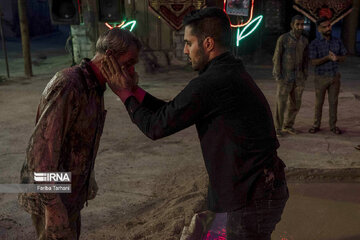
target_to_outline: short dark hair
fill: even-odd
[[[98,53],[105,54],[107,50],[111,50],[115,55],[120,55],[125,54],[128,50],[130,46],[134,44],[137,48],[139,51],[142,47],[142,45],[139,39],[134,36],[131,32],[125,29],[115,28],[111,28],[113,29],[109,29],[100,35],[97,41],[96,46],[96,52]]]
[[[305,17],[301,15],[296,15],[294,16],[293,16],[291,20],[291,24],[292,24],[297,20],[303,20],[304,22],[305,18]]]
[[[216,43],[218,43],[221,47],[228,48],[230,47],[231,39],[231,32],[230,21],[228,15],[221,9],[213,7],[209,7],[202,9],[193,11],[184,17],[183,21],[184,27],[188,26],[191,27],[192,33],[194,35],[198,38],[199,44],[203,42],[206,37],[212,37]]]
[[[318,19],[317,18],[316,25],[318,27],[319,27],[321,23],[328,21],[330,21],[330,19],[324,16],[325,17],[322,17]]]

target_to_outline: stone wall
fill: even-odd
[[[74,60],[77,64],[78,63],[84,58],[90,58],[90,59],[94,56],[95,52],[95,42],[91,39],[87,33],[87,29],[86,26],[82,25],[72,25],[71,28],[72,41],[73,47]]]
[[[176,59],[186,61],[187,57],[186,56],[183,52],[184,46],[184,30],[179,30],[181,31],[174,31],[173,34],[173,50],[174,56]]]
[[[82,9],[83,23],[79,25],[71,25],[71,30],[73,49],[74,59],[75,63],[79,63],[82,58],[92,58],[95,54],[95,50],[96,42],[98,37],[97,26],[97,4],[96,0],[82,0]]]

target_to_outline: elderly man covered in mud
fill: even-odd
[[[209,176],[208,203],[209,210],[216,213],[227,213],[226,227],[228,240],[251,239],[269,240],[272,232],[279,221],[286,202],[288,198],[288,193],[284,171],[285,164],[278,158],[276,150],[279,146],[268,102],[261,91],[251,77],[246,71],[241,61],[235,58],[230,52],[231,32],[229,19],[221,9],[213,8],[206,8],[193,12],[184,18],[185,31],[184,40],[184,53],[189,56],[194,70],[199,71],[199,76],[190,81],[188,85],[171,101],[167,102],[158,99],[136,86],[136,77],[110,55],[104,62],[102,71],[108,80],[108,84],[124,103],[132,120],[146,136],[154,140],[168,136],[195,124],[199,137],[206,168]]]
[[[110,52],[130,72],[137,60],[137,53],[141,47],[139,40],[126,30],[114,28],[103,33],[99,38],[96,45],[96,54],[93,59],[83,59],[79,65],[57,72],[48,84],[42,94],[36,117],[36,124],[28,145],[26,159],[21,171],[21,183],[34,183],[34,172],[71,172],[71,193],[23,193],[19,195],[19,203],[31,215],[36,231],[39,240],[48,239],[79,239],[81,223],[80,212],[86,202],[96,196],[97,188],[94,176],[94,163],[97,152],[106,114],[104,107],[104,95],[106,79],[102,75],[99,69],[101,60]]]

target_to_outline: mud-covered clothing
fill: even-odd
[[[295,122],[296,115],[300,111],[302,94],[305,86],[305,81],[308,75],[308,39],[302,35],[298,38],[294,35],[293,30],[280,36],[277,43],[273,58],[273,73],[274,77],[277,82],[276,103],[276,109],[274,121],[275,127],[278,131],[284,128],[292,128]],[[287,115],[285,119],[285,112],[287,109]]]
[[[293,128],[295,121],[297,115],[300,109],[302,101],[302,96],[305,86],[304,81],[297,81],[299,82],[278,83],[277,86],[276,99],[277,97],[275,117],[274,121],[276,130],[280,130],[284,128]],[[284,113],[287,112],[287,114]]]
[[[343,56],[347,54],[347,50],[345,48],[343,43],[340,39],[333,37],[328,41],[323,36],[313,40],[310,44],[309,51],[309,55],[310,59],[319,59],[329,55],[329,51],[333,52],[336,56]],[[316,66],[315,67],[315,74],[322,76],[334,77],[338,73],[339,63],[332,61],[328,61],[324,63]]]
[[[291,31],[282,35],[278,38],[275,51],[273,57],[273,74],[274,78],[278,81],[283,82],[306,81],[308,74],[308,42],[307,38],[302,35],[298,38],[294,35],[293,31]]]
[[[105,88],[101,87],[92,69],[89,64],[90,59],[84,59],[81,64],[61,71],[56,74],[47,85],[42,94],[36,117],[36,124],[30,139],[26,153],[26,159],[21,171],[21,183],[34,183],[33,172],[71,172],[71,193],[67,193],[59,194],[62,202],[68,211],[69,215],[81,210],[88,197],[88,190],[92,188],[95,182],[92,172],[103,128],[106,112],[104,109],[104,102],[103,95]],[[32,214],[44,216],[45,206],[48,202],[56,197],[56,193],[21,193],[19,196],[19,202],[26,211]]]
[[[284,182],[284,163],[278,158],[276,150],[279,146],[275,133],[271,111],[267,101],[263,94],[251,77],[245,70],[241,61],[234,58],[232,54],[227,52],[211,60],[195,79],[191,80],[187,86],[170,102],[165,102],[154,97],[147,93],[141,105],[134,96],[127,98],[125,104],[132,120],[146,136],[154,140],[171,135],[194,124],[196,125],[197,130],[207,171],[209,176],[208,203],[209,210],[216,212],[223,212],[235,210],[245,206],[247,202],[252,201],[254,188],[264,173],[264,169],[272,169],[275,173],[277,179]]]

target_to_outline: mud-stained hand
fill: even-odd
[[[106,55],[102,61],[101,62],[101,71],[103,75],[107,80],[107,83],[114,93],[117,93],[124,89],[131,91],[137,87],[138,79],[136,72],[135,72],[132,77],[128,72],[125,66],[120,66],[116,60],[112,55]]]
[[[69,227],[65,229],[64,228],[60,229],[46,229],[46,240],[60,240],[58,239],[65,240],[73,240],[78,239],[77,234],[76,232]]]
[[[61,201],[59,197],[51,203],[45,207],[45,227],[47,238],[48,239],[73,239],[71,235],[72,234],[70,230],[69,229],[69,223],[67,210],[64,205]]]
[[[89,181],[89,186],[88,191],[87,200],[91,200],[95,198],[97,194],[98,190],[98,186],[95,178],[95,172],[96,171],[92,170]]]

